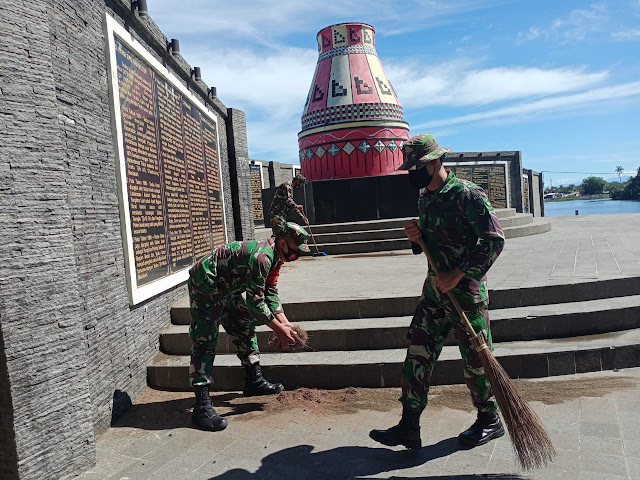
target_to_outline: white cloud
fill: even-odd
[[[223,101],[235,107],[253,111],[257,110],[267,119],[286,118],[293,114],[301,115],[317,60],[317,52],[313,50],[287,47],[278,51],[261,53],[245,50],[217,49],[196,48],[188,57],[192,64],[201,66],[204,81],[217,88],[218,94]]]
[[[640,28],[631,29],[611,33],[611,36],[613,39],[621,41],[627,41],[636,39],[640,39]]]
[[[220,40],[224,41],[224,33],[240,36],[266,46],[272,41],[294,33],[316,31],[329,25],[353,20],[354,14],[360,21],[373,24],[386,36],[436,27],[444,23],[463,22],[462,14],[476,11],[505,1],[503,0],[386,0],[376,3],[375,7],[367,6],[360,1],[348,0],[321,3],[295,0],[280,0],[274,3],[268,0],[240,1],[233,2],[206,0],[182,0],[178,9],[175,0],[154,0],[148,4],[150,16],[167,32],[177,35],[208,34],[220,34]]]
[[[567,43],[585,40],[588,35],[593,33],[607,31],[610,20],[610,15],[609,8],[603,3],[595,3],[586,8],[571,10],[566,17],[562,17],[552,20],[550,24],[545,27],[535,26],[524,32],[520,32],[517,37],[517,43],[521,44],[541,37],[553,41],[561,43]]]
[[[209,49],[196,46],[186,56],[193,64],[201,67],[204,80],[209,84],[217,87],[219,96],[228,105],[245,110],[248,116],[249,147],[252,158],[278,158],[281,154],[284,161],[295,162],[297,158],[297,134],[301,127],[300,118],[317,60],[316,50],[288,47],[263,53],[248,50],[224,49]],[[469,61],[462,60],[425,67],[415,64],[389,62],[387,70],[401,101],[406,109],[431,105],[452,106],[475,106],[507,101],[527,99],[589,88],[607,79],[608,72],[586,72],[580,68],[571,68],[547,70],[521,67],[478,69]]]
[[[589,73],[580,68],[570,68],[543,70],[539,68],[521,67],[507,67],[484,69],[474,69],[470,64],[462,62],[453,62],[425,67],[421,64],[398,64],[391,62],[387,69],[389,76],[400,99],[405,108],[414,108],[432,105],[448,105],[452,106],[481,105],[508,100],[521,99],[554,94],[587,88],[602,82],[608,77],[608,71]]]
[[[608,86],[570,95],[558,96],[477,113],[469,114],[451,118],[431,121],[420,125],[415,125],[411,128],[419,129],[446,126],[504,118],[511,118],[546,112],[567,110],[572,108],[583,107],[618,99],[640,96],[640,81],[613,86]]]

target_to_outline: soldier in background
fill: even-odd
[[[427,403],[432,371],[449,333],[453,329],[464,363],[464,376],[474,404],[478,411],[477,420],[470,428],[459,435],[459,442],[466,447],[481,445],[504,434],[504,428],[497,413],[497,405],[478,353],[474,350],[460,318],[447,295],[449,291],[453,293],[465,312],[475,331],[485,335],[487,345],[492,348],[489,324],[486,273],[501,252],[504,244],[503,232],[484,191],[469,181],[457,179],[453,173],[445,172],[440,158],[451,149],[440,147],[431,134],[420,134],[409,139],[403,147],[404,162],[399,169],[409,170],[409,181],[420,190],[418,205],[419,219],[406,223],[405,230],[415,254],[423,253],[417,241],[423,239],[439,271],[438,277],[430,267],[422,295],[409,328],[410,345],[402,368],[402,418],[399,424],[387,430],[371,430],[370,438],[389,446],[403,445],[409,448],[419,448],[421,444],[419,418]]]
[[[282,263],[296,260],[304,252],[310,251],[307,243],[309,236],[303,228],[293,223],[285,223],[280,232],[271,238],[261,241],[232,242],[215,250],[198,261],[189,271],[188,287],[190,302],[191,322],[189,332],[192,343],[190,378],[196,397],[192,418],[193,424],[205,430],[216,431],[226,428],[228,422],[213,409],[208,387],[213,383],[212,370],[217,342],[219,325],[222,325],[237,349],[237,355],[246,371],[244,394],[248,396],[278,394],[284,389],[283,385],[270,383],[262,376],[255,327],[265,324],[274,331],[279,347],[286,348],[295,341],[292,327],[284,313],[277,289],[277,282]],[[240,295],[246,291],[246,301]]]
[[[304,223],[308,225],[308,221],[304,213],[302,205],[298,205],[293,199],[292,194],[292,188],[299,189],[306,181],[305,177],[297,173],[291,181],[287,181],[283,183],[276,188],[272,202],[269,211],[269,216],[271,223],[272,229],[275,234],[282,230],[287,221],[287,216],[290,210],[296,211]]]

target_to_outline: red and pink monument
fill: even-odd
[[[385,73],[375,48],[375,31],[372,26],[361,23],[344,23],[323,28],[317,35],[319,58],[302,116],[302,131],[298,134],[300,162],[303,175],[311,181],[397,174],[396,169],[402,162],[402,145],[409,137],[408,124],[404,121],[402,107],[388,78]]]

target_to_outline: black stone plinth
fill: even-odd
[[[417,216],[417,208],[418,190],[411,186],[405,173],[396,175],[315,181],[306,183],[303,187],[294,191],[294,200],[299,204],[303,205],[308,218],[311,224],[324,224],[397,218]],[[268,211],[276,188],[262,189],[265,226],[270,226]],[[290,213],[289,220],[299,223],[299,217],[294,213]]]

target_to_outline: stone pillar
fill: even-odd
[[[270,161],[268,166],[269,178],[269,188],[273,188],[277,186],[276,181],[275,169],[273,161]]]
[[[228,150],[230,179],[234,217],[235,240],[248,240],[254,238],[254,228],[253,209],[251,191],[251,182],[249,166],[250,162],[248,151],[245,113],[240,109],[228,108],[227,112],[226,127]]]

